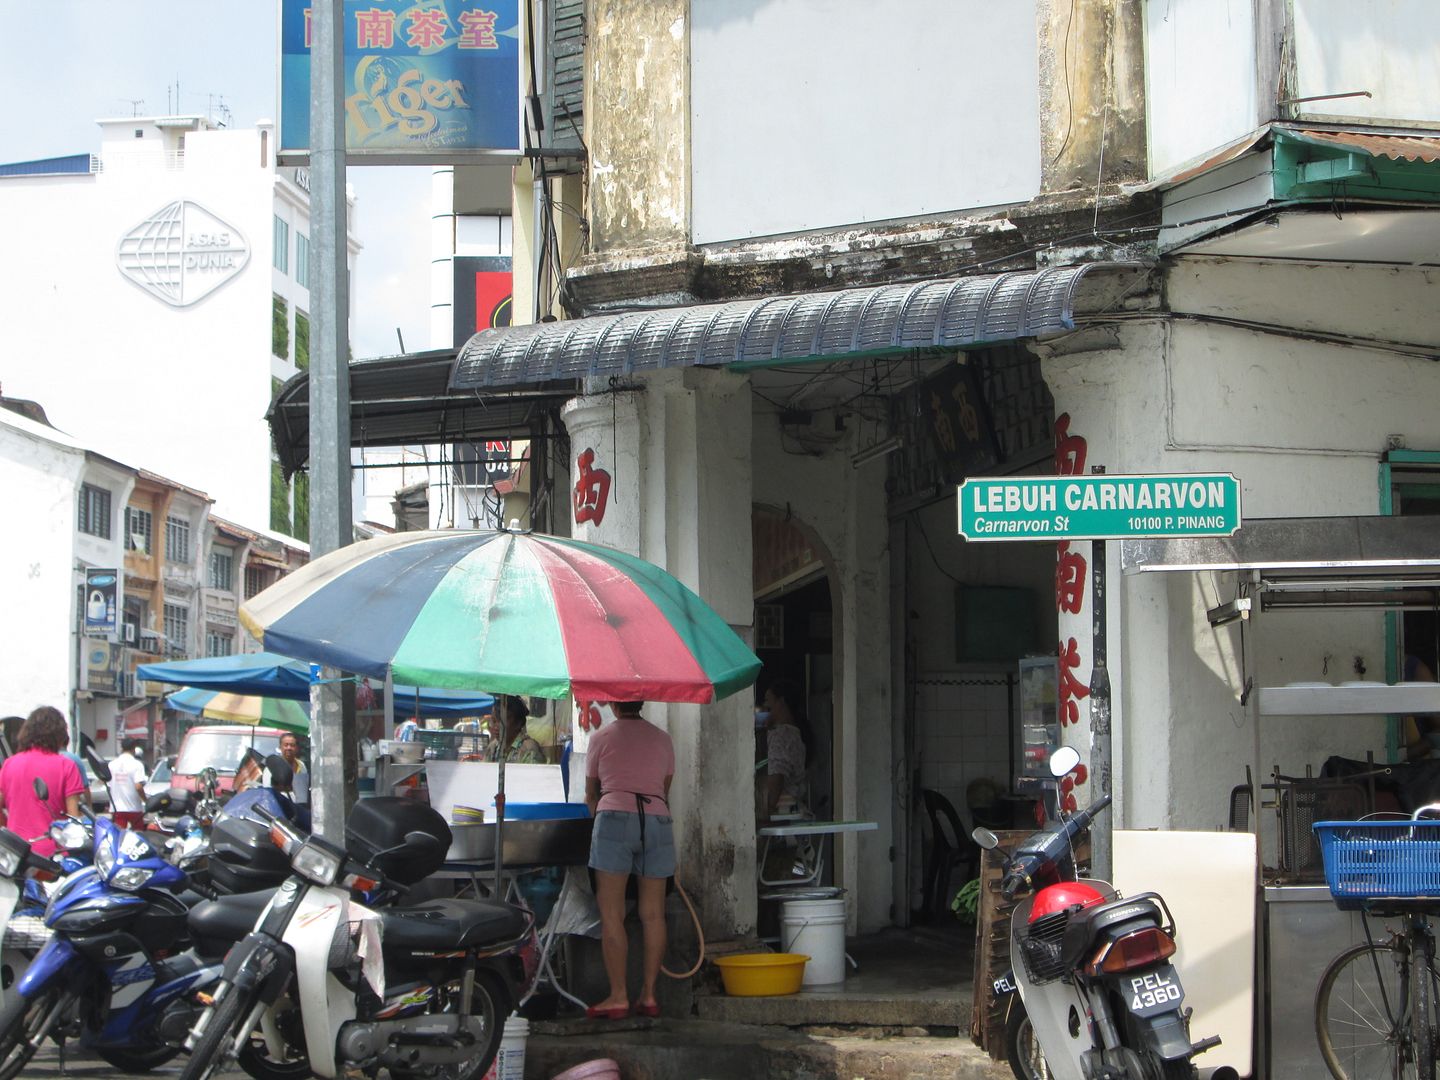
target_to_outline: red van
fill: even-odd
[[[214,767],[219,777],[219,790],[223,795],[233,790],[235,773],[247,751],[253,748],[262,758],[279,753],[279,740],[286,732],[279,728],[226,724],[193,726],[184,734],[175,764],[171,783],[176,787],[198,791],[198,774],[207,767]]]

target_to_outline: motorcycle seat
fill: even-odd
[[[198,939],[234,942],[242,940],[253,930],[261,912],[274,894],[273,888],[257,892],[229,895],[199,903],[190,910],[187,921],[191,934]]]
[[[520,909],[494,901],[467,901],[451,899],[436,899],[412,906],[383,910],[383,940],[386,948],[400,948],[424,951],[468,948],[491,942],[499,942],[518,936],[526,927],[526,917]]]

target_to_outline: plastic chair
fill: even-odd
[[[988,778],[980,778],[971,782],[966,788],[966,802],[972,820],[977,826],[981,826],[994,830],[1002,830],[1009,827],[1006,815],[1000,804],[998,784]]]
[[[942,917],[948,906],[950,880],[956,867],[963,864],[974,874],[978,863],[978,848],[966,833],[956,810],[944,795],[932,789],[922,789],[922,799],[930,821],[932,840],[927,870],[922,890],[925,908],[934,918]]]

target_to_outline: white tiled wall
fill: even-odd
[[[983,777],[993,780],[1002,793],[1011,788],[1009,742],[1013,721],[1009,713],[1009,694],[1005,681],[1008,672],[979,673],[967,670],[963,675],[948,673],[919,676],[916,688],[916,743],[922,787],[937,790],[953,803],[967,829],[974,826],[967,809],[966,790],[971,781]],[[918,791],[915,805],[921,806]]]

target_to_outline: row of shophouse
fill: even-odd
[[[975,790],[1006,794],[1020,769],[1018,661],[1052,656],[1055,737],[1090,752],[1095,603],[1108,613],[1113,771],[1072,775],[1068,794],[1081,803],[1110,779],[1120,829],[1224,829],[1231,790],[1261,763],[1298,776],[1330,756],[1394,755],[1394,718],[1321,716],[1260,728],[1252,687],[1298,680],[1382,679],[1399,672],[1402,650],[1434,649],[1435,633],[1364,603],[1288,617],[1255,604],[1256,624],[1208,616],[1256,587],[1257,571],[1133,563],[1119,544],[967,543],[957,533],[956,485],[971,476],[1093,471],[1234,473],[1247,522],[1428,513],[1425,491],[1440,477],[1440,111],[1440,12],[1424,0],[1360,6],[1336,0],[1033,0],[1002,4],[915,0],[884,11],[858,0],[733,5],[726,0],[596,0],[536,6],[535,98],[545,121],[514,168],[459,165],[439,179],[441,220],[510,213],[511,318],[434,352],[351,364],[352,417],[371,446],[528,439],[531,523],[630,550],[671,570],[751,638],[770,674],[799,678],[810,704],[812,800],[824,816],[877,822],[878,830],[840,841],[833,870],[859,931],[908,921],[920,902],[926,789],[941,792],[966,815]],[[677,743],[675,813],[711,937],[755,926],[752,701],[741,695],[714,705],[654,707]],[[293,385],[271,407],[277,450],[287,474],[306,466],[305,399]],[[448,280],[438,308],[461,299]]]
[[[136,679],[135,666],[146,662],[232,654],[259,649],[238,624],[238,605],[309,559],[307,545],[266,529],[243,526],[212,514],[213,499],[203,491],[99,454],[49,424],[36,403],[0,398],[0,480],[18,513],[0,543],[10,616],[3,625],[6,677],[0,684],[0,709],[6,715],[24,715],[40,704],[54,705],[73,718],[75,729],[95,739],[102,754],[116,753],[123,738],[143,738],[157,756],[176,749],[183,714],[166,707],[163,695],[169,688]]]

